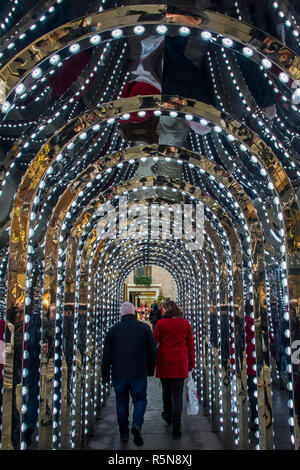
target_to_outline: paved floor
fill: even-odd
[[[222,446],[217,434],[211,432],[210,424],[207,418],[202,415],[201,408],[198,415],[194,416],[188,416],[183,411],[182,428],[182,437],[178,440],[173,440],[171,434],[171,426],[169,426],[161,419],[162,407],[162,391],[159,379],[153,378],[148,378],[147,400],[148,402],[143,425],[142,432],[144,440],[144,446],[138,447],[134,444],[132,434],[128,443],[121,443],[119,433],[115,408],[115,399],[113,391],[112,391],[102,412],[101,419],[96,422],[96,427],[94,436],[87,441],[87,449],[94,450],[136,450],[140,449],[149,450],[197,450],[222,450]],[[130,415],[130,426],[131,424],[131,413]]]
[[[272,409],[274,420],[273,426],[274,434],[274,444],[276,449],[281,450],[290,450],[291,446],[290,431],[288,423],[289,414],[289,410],[287,406],[289,396],[287,390],[280,390],[278,385],[274,384],[272,388]]]

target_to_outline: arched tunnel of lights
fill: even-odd
[[[195,378],[200,402],[214,432],[218,432],[225,449],[300,449],[300,371],[299,367],[300,317],[299,116],[300,89],[299,30],[298,2],[272,2],[263,26],[255,14],[259,2],[233,1],[171,2],[166,5],[153,2],[76,1],[20,2],[4,1],[5,16],[1,26],[0,68],[1,140],[0,239],[0,315],[3,350],[1,358],[1,449],[82,449],[93,432],[112,385],[101,382],[101,362],[103,342],[107,330],[119,319],[119,308],[124,299],[124,282],[131,271],[140,266],[159,265],[169,272],[177,285],[178,302],[192,326],[196,348]],[[147,83],[146,91],[128,92],[131,81]],[[200,244],[191,243],[200,232],[204,235]]]

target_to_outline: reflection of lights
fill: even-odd
[[[281,82],[284,83],[288,83],[289,79],[289,77],[286,73],[282,72],[278,75],[280,76],[278,77]]]
[[[207,40],[211,39],[212,35],[209,31],[202,31],[201,34],[202,39]]]
[[[156,27],[156,31],[157,33],[162,35],[166,34],[168,30],[167,26],[163,25],[160,25]]]
[[[248,47],[244,47],[242,51],[243,51],[243,55],[247,57],[251,57],[253,55],[253,51],[252,49]]]
[[[24,93],[25,89],[25,85],[22,83],[20,84],[16,87],[15,93],[16,91],[16,94],[20,95]]]
[[[156,114],[156,115],[160,115],[160,112],[158,111],[159,114]],[[220,130],[219,132],[221,132],[221,128],[219,128]],[[216,129],[214,129],[217,132]],[[155,113],[154,113],[155,114]],[[186,118],[187,119],[187,118]]]
[[[222,40],[222,44],[226,47],[232,47],[233,45],[233,41],[229,38],[223,38]]]
[[[118,29],[113,30],[111,33],[111,34],[114,39],[118,39],[118,38],[122,37],[123,33],[122,29],[116,28]]]
[[[11,108],[11,104],[7,101],[5,101],[2,105],[1,109],[3,113],[4,113],[8,112]]]
[[[292,95],[292,102],[295,104],[299,104],[300,102],[300,88],[297,88],[293,94]]]
[[[266,69],[270,69],[272,66],[272,62],[269,60],[265,58],[263,59],[262,59],[261,63],[264,68]]]
[[[80,45],[78,43],[74,43],[76,44],[72,44],[69,48],[69,51],[74,54],[78,52],[80,49]]]
[[[31,72],[32,78],[37,79],[41,77],[42,75],[42,70],[39,68],[35,68],[37,69],[34,69],[32,73]]]
[[[281,242],[281,239],[277,237],[273,230],[270,230],[271,233],[274,238],[279,242]]]
[[[21,412],[23,414],[25,414],[27,411],[27,407],[24,403],[24,405],[22,405]]]
[[[135,26],[133,30],[136,35],[142,35],[145,31],[145,27],[141,25],[136,25],[138,26]]]
[[[94,45],[96,45],[100,43],[101,41],[101,36],[96,34],[97,35],[92,36],[90,39],[90,43]]]
[[[57,54],[53,55],[49,60],[49,62],[53,65],[55,65],[59,63],[60,61],[60,56]]]
[[[182,36],[188,36],[190,33],[190,29],[188,27],[182,26],[184,27],[180,27],[179,30],[179,34]]]

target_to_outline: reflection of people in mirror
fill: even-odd
[[[54,356],[55,342],[54,344],[55,334],[56,308],[54,304],[51,304],[47,312],[46,316],[43,320],[43,338],[42,340],[44,345],[44,352],[46,353],[46,357],[44,359],[44,373],[43,382],[44,394],[46,399],[44,415],[41,421],[41,426],[47,426],[51,425],[52,421],[52,413],[49,405],[51,398],[49,392],[49,385],[52,381],[53,375],[53,371],[52,369]]]
[[[2,413],[3,393],[3,372],[5,361],[5,343],[4,339],[5,327],[5,321],[2,317],[0,320],[0,441],[1,439],[2,419]]]
[[[255,423],[255,418],[257,417],[256,404],[256,399],[254,393],[258,390],[255,382],[256,378],[256,360],[253,354],[256,350],[255,345],[255,340],[254,319],[251,315],[253,311],[253,307],[250,303],[250,299],[248,297],[245,302],[245,308],[244,306],[245,316],[244,320],[245,322],[246,352],[246,362],[247,384],[250,408],[250,430],[254,431],[257,429],[257,425]]]
[[[162,48],[163,38],[156,36],[150,36],[141,41],[141,53],[139,62],[136,68],[131,74],[130,80],[125,84],[120,97],[124,98],[136,96],[157,95],[161,94],[161,78],[157,70],[157,65],[162,61]],[[122,138],[130,141],[150,144],[154,143],[158,143],[158,127],[159,119],[150,112],[131,113],[129,120],[121,120],[119,124],[119,131]]]
[[[276,41],[272,38],[268,37],[262,42],[265,46],[262,50],[262,52],[269,54],[276,54],[281,64],[287,67],[288,66],[293,62],[294,56],[290,50],[285,47],[283,47]]]
[[[15,450],[20,449],[20,413],[17,406],[17,397],[16,395],[17,387],[22,381],[22,364],[23,342],[23,330],[24,308],[24,303],[17,303],[10,306],[7,311],[5,338],[6,348],[6,358],[10,352],[13,356],[12,369],[12,423],[11,438],[12,444]]]
[[[295,411],[299,428],[300,426],[300,363],[296,364],[293,364],[294,380],[294,389],[295,407]],[[300,340],[300,297],[298,297],[294,310],[293,318],[291,319],[292,343],[295,341]]]
[[[242,317],[238,311],[236,308],[234,317],[235,333],[235,341],[236,363],[236,370],[237,374],[240,378],[241,375],[241,371],[243,370],[243,353],[245,349],[245,340],[244,323]]]
[[[202,23],[202,19],[200,16],[196,15],[185,15],[179,14],[167,13],[166,16],[170,23],[176,23],[188,25],[193,27],[200,26]]]

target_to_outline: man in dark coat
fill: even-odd
[[[147,403],[146,395],[147,389],[147,376],[153,376],[155,368],[157,353],[157,348],[155,339],[150,327],[146,324],[137,320],[135,314],[135,307],[130,302],[126,302],[121,305],[120,315],[122,320],[115,324],[107,333],[104,344],[102,364],[102,378],[103,382],[110,382],[110,370],[112,377],[112,381],[116,396],[116,407],[121,439],[124,442],[128,441],[129,435],[129,391],[132,398],[134,408],[131,432],[134,436],[134,441],[136,445],[143,445],[143,439],[141,433],[142,426]]]

